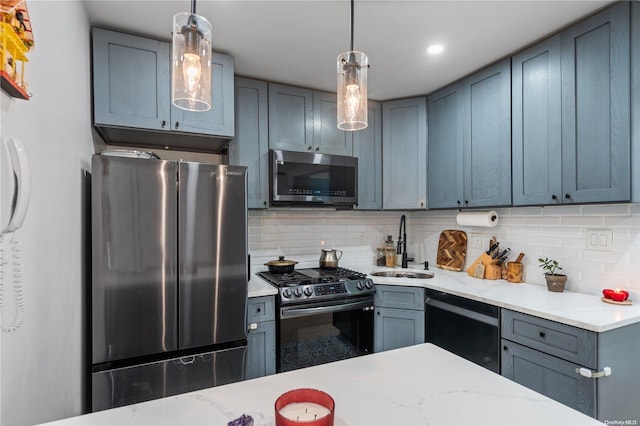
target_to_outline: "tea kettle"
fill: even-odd
[[[338,262],[342,255],[344,251],[333,249],[321,249],[321,255],[319,260],[319,264],[320,268],[329,269],[334,269],[338,267]],[[337,254],[339,251],[339,255]]]

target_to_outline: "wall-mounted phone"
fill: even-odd
[[[0,280],[0,308],[1,328],[3,332],[17,331],[24,319],[24,302],[22,280],[22,270],[19,244],[14,233],[22,226],[28,207],[30,195],[30,172],[25,150],[21,141],[14,139],[0,142]],[[4,314],[6,306],[2,300],[5,279],[10,272],[13,279],[13,292],[15,304],[13,319],[10,323],[5,324]],[[7,234],[11,234],[9,241],[9,252],[5,252],[5,239]]]

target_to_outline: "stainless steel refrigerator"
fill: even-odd
[[[244,375],[246,347],[247,259],[247,230],[246,167],[96,155],[92,162],[92,246],[91,325],[92,355],[90,379],[92,412],[100,410],[242,380]]]

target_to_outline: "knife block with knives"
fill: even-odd
[[[467,270],[468,274],[476,278],[493,280],[500,279],[502,275],[501,271],[502,267],[497,264],[499,259],[494,259],[486,253],[482,253],[482,255],[475,261],[471,265]]]

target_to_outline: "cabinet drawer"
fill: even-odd
[[[502,337],[546,353],[589,368],[596,368],[597,339],[595,333],[590,331],[521,313],[503,309],[502,316]]]
[[[415,287],[392,286],[386,285],[376,285],[376,290],[374,303],[376,307],[382,307],[404,309],[419,310],[424,311],[425,307],[425,293],[423,288]]]
[[[274,296],[263,296],[262,297],[248,298],[248,304],[247,315],[248,323],[254,323],[258,322],[271,321],[275,320]]]

